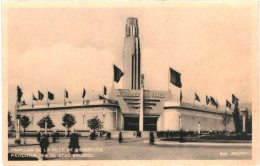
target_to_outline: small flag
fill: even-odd
[[[226,102],[226,107],[231,108],[231,104],[227,99]]]
[[[99,95],[99,99],[102,100],[103,99],[107,99]]]
[[[65,90],[65,97],[68,98],[68,92],[69,91]]]
[[[120,79],[124,74],[119,68],[114,65],[114,80],[117,84],[120,80]]]
[[[38,99],[41,100],[45,97],[44,96],[39,90],[38,92]]]
[[[208,96],[206,94],[206,100],[207,106],[209,104],[210,100]]]
[[[85,88],[83,90],[82,98],[84,98],[86,93]]]
[[[233,93],[232,95],[232,104],[235,104],[236,108],[238,105],[238,100],[240,99],[236,98],[236,97]]]
[[[195,93],[195,100],[199,101],[200,103],[200,99],[199,96]]]
[[[54,94],[53,94],[49,92],[48,93],[48,99],[53,100],[54,98]]]
[[[211,104],[217,107],[218,109],[218,104],[213,97],[210,97]]]
[[[181,74],[171,68],[170,69],[170,82],[174,85],[180,88],[182,87],[181,78]]]
[[[183,98],[181,89],[180,92],[180,102],[182,102],[182,98]]]
[[[104,95],[108,94],[107,93],[107,90],[105,85],[104,87]]]
[[[21,102],[21,98],[23,94],[22,90],[18,85],[17,87],[17,97],[19,104]]]
[[[23,102],[22,100],[22,105],[27,105],[24,100]]]
[[[33,100],[37,101],[37,99],[33,94],[32,98],[33,96]]]

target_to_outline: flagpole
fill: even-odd
[[[66,106],[65,101],[65,88],[64,91],[64,106]]]
[[[169,85],[170,79],[170,66],[168,69],[168,91],[170,91]]]
[[[114,63],[113,65],[112,72],[113,72],[112,85],[112,89],[114,89],[114,79],[115,75],[114,70]]]
[[[206,106],[207,106],[207,97],[206,97],[206,103],[205,103],[204,110],[206,110]],[[207,96],[207,95],[206,95]]]
[[[217,104],[216,102],[217,105],[216,108],[217,111],[218,104],[218,100],[216,99]]]
[[[180,105],[182,101],[182,92],[180,87]]]
[[[83,98],[83,106],[84,104],[84,96]],[[85,89],[83,86],[83,93]]]
[[[18,103],[18,84],[16,90],[17,91],[16,100],[15,112],[17,116]]]
[[[193,107],[195,107],[195,99],[196,95],[195,94],[195,90],[194,93],[195,97],[194,98],[194,103]]]
[[[47,106],[49,107],[48,101],[48,97],[49,95],[47,93]],[[49,93],[49,92],[48,91],[48,93]]]

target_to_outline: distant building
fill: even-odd
[[[127,130],[136,131],[140,129],[140,124],[142,124],[144,131],[184,130],[191,131],[196,131],[225,130],[222,121],[225,109],[215,109],[215,107],[209,105],[204,107],[187,103],[172,102],[172,96],[170,91],[166,91],[148,90],[142,89],[141,72],[141,58],[138,22],[136,18],[127,18],[126,33],[124,44],[123,67],[124,76],[122,77],[123,81],[123,89],[112,89],[107,99],[77,103],[57,104],[44,105],[24,106],[20,106],[17,111],[18,114],[28,116],[32,122],[26,131],[39,131],[40,127],[36,123],[48,114],[56,126],[51,130],[66,130],[61,124],[62,122],[62,117],[65,113],[69,113],[75,116],[76,120],[76,124],[71,129],[72,131],[81,132],[90,130],[87,126],[87,120],[96,116],[98,116],[104,124],[103,130],[111,131],[116,130]],[[233,131],[235,130],[233,118],[231,118],[231,122],[227,125],[227,131]],[[227,111],[228,116],[232,116],[231,111]]]

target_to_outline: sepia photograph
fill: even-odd
[[[30,165],[51,163],[64,164],[86,164],[105,161],[112,162],[116,165],[130,163],[126,161],[135,161],[136,165],[141,159],[148,163],[161,165],[164,160],[174,164],[193,164],[205,161],[212,161],[204,164],[217,163],[257,164],[259,160],[259,86],[258,31],[258,2],[182,2],[61,2],[7,2],[3,3],[2,25],[3,107],[3,159],[6,164],[21,164],[27,161]],[[117,159],[123,163],[116,163]]]

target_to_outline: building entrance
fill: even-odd
[[[139,129],[139,117],[125,117],[124,120],[124,130],[131,131],[138,131]],[[144,117],[144,131],[156,131],[157,129],[157,123],[158,117]]]

